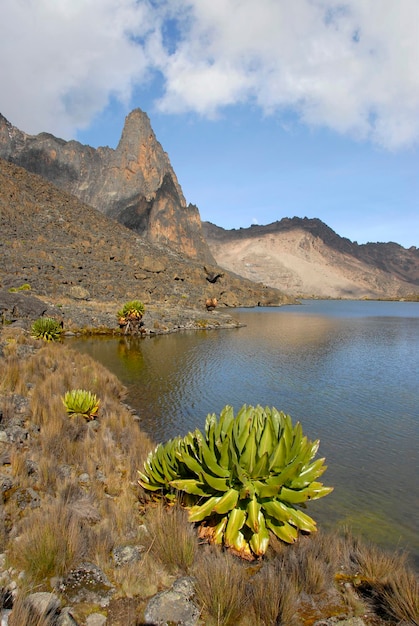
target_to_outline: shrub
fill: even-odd
[[[126,302],[123,307],[117,314],[118,318],[123,318],[127,319],[131,318],[135,318],[141,319],[144,313],[145,309],[144,305],[141,301],[137,300]]]
[[[18,287],[12,287],[8,289],[9,293],[14,293],[22,291],[31,290],[31,286],[27,283],[25,283]]]
[[[129,333],[137,333],[140,327],[144,325],[141,321],[145,308],[142,302],[137,300],[135,300],[126,303],[121,310],[118,311],[117,315],[120,328],[125,328],[125,334]]]
[[[53,318],[47,317],[41,317],[36,320],[32,325],[31,332],[32,336],[38,339],[43,339],[47,341],[55,341],[59,340],[62,332],[62,328],[59,322]]]
[[[96,395],[89,391],[81,389],[74,389],[70,391],[67,391],[65,395],[62,399],[64,405],[67,411],[70,415],[74,415],[78,414],[83,416],[87,419],[94,419],[99,408],[100,401],[98,400]]]
[[[212,543],[226,546],[241,556],[250,560],[265,553],[269,543],[269,530],[285,543],[295,543],[299,531],[310,533],[317,529],[314,520],[297,507],[309,500],[321,498],[333,490],[316,480],[325,470],[324,459],[313,460],[319,446],[319,441],[310,442],[303,434],[300,422],[293,426],[290,416],[269,408],[243,406],[235,418],[231,407],[225,406],[218,421],[214,413],[207,416],[204,434],[197,430],[183,438],[176,438],[158,446],[148,457],[138,480],[144,488],[172,499],[176,498],[175,490],[186,493],[185,503],[189,509],[189,521],[201,523],[201,535]]]

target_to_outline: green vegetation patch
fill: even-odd
[[[10,293],[14,293],[22,291],[31,290],[31,286],[27,283],[25,283],[18,287],[12,287],[8,289],[9,294]]]
[[[89,391],[82,389],[72,389],[74,390],[67,391],[65,395],[62,399],[64,405],[69,415],[81,415],[89,420],[94,419],[98,411],[100,402],[95,394]]]
[[[62,332],[62,328],[60,323],[56,320],[52,318],[48,317],[41,317],[36,320],[32,325],[31,329],[31,333],[32,337],[40,339],[44,339],[46,341],[58,341],[60,338]]]
[[[250,560],[262,556],[268,548],[270,532],[285,543],[295,543],[300,532],[309,533],[316,531],[316,522],[300,509],[307,501],[322,498],[333,490],[317,481],[326,469],[323,458],[313,460],[319,447],[319,441],[310,442],[303,434],[301,424],[293,425],[290,416],[273,408],[252,407],[244,405],[235,417],[231,406],[225,406],[218,421],[214,413],[207,416],[204,433],[197,430],[182,438],[178,437],[158,446],[147,458],[139,482],[144,488],[168,499],[175,500],[178,492],[185,494],[184,502],[189,510],[189,522],[200,523],[200,534],[211,543],[225,546],[242,557]]]

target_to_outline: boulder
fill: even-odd
[[[27,292],[15,293],[2,290],[0,292],[0,317],[8,322],[13,322],[22,318],[32,320],[34,320],[40,317],[46,313],[48,309],[48,305],[43,302],[39,299]]]
[[[55,594],[46,592],[37,592],[29,595],[21,601],[16,602],[9,616],[9,626],[13,626],[34,625],[41,622],[46,626],[57,626],[57,621],[60,610],[60,602],[58,598]]]
[[[158,594],[151,599],[148,604],[144,616],[146,622],[158,626],[167,626],[170,624],[178,624],[182,626],[197,626],[200,622],[200,609],[193,603],[194,587],[193,580],[189,577],[184,577],[176,581],[170,590],[165,591]]]
[[[81,564],[70,572],[61,582],[58,587],[59,592],[72,604],[86,602],[103,606],[107,606],[110,598],[114,592],[114,588],[102,570],[94,564],[85,562]]]

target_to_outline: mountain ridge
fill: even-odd
[[[134,109],[126,118],[117,149],[106,147],[93,148],[74,140],[66,141],[44,132],[37,135],[29,135],[14,126],[0,113],[0,157],[43,177],[64,191],[69,192],[83,202],[110,216],[152,242],[168,245],[188,257],[215,263],[202,233],[199,212],[195,205],[187,204],[180,186],[167,154],[157,140],[146,113],[139,109]]]
[[[330,298],[400,298],[417,294],[419,289],[419,250],[415,247],[406,249],[394,242],[359,244],[339,235],[317,218],[285,218],[264,226],[256,225],[229,231],[208,222],[201,222],[198,207],[187,203],[168,156],[156,138],[147,114],[137,108],[126,117],[117,149],[106,147],[93,148],[73,140],[66,141],[44,132],[34,136],[21,132],[0,114],[0,157],[44,178],[57,187],[135,232],[141,239],[178,253],[184,258],[211,266],[220,266],[239,277],[272,287],[291,296]]]
[[[226,230],[208,222],[203,222],[203,231],[212,252],[219,265],[246,277],[262,281],[271,286],[281,287],[286,293],[307,297],[380,298],[400,298],[419,292],[419,251],[415,246],[407,249],[393,242],[358,244],[340,236],[318,218],[294,218],[285,218],[264,226],[256,225],[246,228]]]
[[[32,294],[60,303],[70,301],[84,307],[93,302],[100,302],[111,311],[114,320],[116,311],[126,301],[140,299],[148,306],[153,305],[168,313],[176,309],[196,309],[201,317],[206,312],[205,303],[207,298],[218,298],[218,310],[239,306],[278,305],[294,301],[278,290],[264,286],[222,270],[217,266],[186,258],[174,249],[159,243],[151,242],[97,210],[51,184],[46,179],[0,158],[0,290],[15,290],[26,284],[30,286]],[[211,275],[220,276],[211,283]]]

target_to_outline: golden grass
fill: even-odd
[[[419,580],[416,574],[409,569],[407,562],[407,554],[395,552],[389,554],[373,545],[359,543],[356,555],[359,568],[358,581],[360,588],[370,595],[379,609],[390,617],[415,625],[419,625]]]
[[[254,616],[254,624],[258,626],[275,626],[277,623],[291,625],[297,612],[298,593],[296,588],[295,583],[285,570],[278,562],[265,565],[251,580],[251,605]]]
[[[136,597],[149,598],[156,594],[163,588],[169,587],[174,580],[164,568],[159,567],[154,556],[147,552],[142,558],[140,562],[124,565],[118,568],[113,571],[113,581],[117,588],[115,598],[125,597],[132,598]]]
[[[86,538],[78,521],[62,503],[56,502],[50,505],[45,505],[23,521],[19,536],[9,545],[8,558],[12,566],[25,572],[26,583],[36,585],[42,584],[48,586],[48,582],[51,577],[64,575],[83,557],[87,549]]]
[[[417,626],[419,625],[419,581],[416,575],[411,571],[404,569],[390,574],[386,583],[378,587],[377,591],[383,606],[388,614],[398,620]]]
[[[204,623],[210,626],[237,626],[249,609],[250,594],[243,565],[232,556],[227,553],[223,553],[218,550],[207,550],[197,558],[193,572],[196,580],[195,586],[197,598],[206,619]]]
[[[13,448],[10,454],[10,460],[12,475],[15,478],[19,478],[23,483],[24,478],[28,476],[27,462],[28,458],[28,452],[25,450],[20,450]]]
[[[115,534],[119,537],[125,538],[125,541],[131,543],[138,541],[141,534],[140,526],[142,521],[139,513],[138,498],[136,485],[128,485],[122,490],[118,498],[110,499],[106,499],[108,509],[113,518],[113,525],[115,530]]]
[[[196,533],[192,525],[188,523],[188,515],[186,511],[177,505],[167,508],[163,504],[159,504],[147,510],[144,521],[151,539],[151,551],[168,570],[171,573],[181,572],[187,573],[194,562],[198,546],[198,542]]]
[[[25,396],[27,392],[27,388],[24,376],[22,376],[22,367],[20,359],[15,355],[10,356],[1,363],[2,376],[0,384],[0,390],[4,392],[6,391],[10,393],[17,393]]]
[[[274,538],[265,558],[253,568],[228,554],[200,545],[183,508],[156,506],[149,500],[144,512],[144,498],[140,505],[137,474],[153,444],[139,428],[130,410],[121,403],[125,390],[114,376],[87,356],[79,354],[62,344],[39,342],[7,329],[0,334],[2,380],[0,384],[0,401],[5,424],[14,417],[14,394],[20,394],[29,400],[28,414],[24,416],[30,436],[27,442],[10,444],[8,449],[15,490],[31,487],[41,495],[40,509],[19,509],[15,499],[6,493],[0,521],[0,549],[7,552],[10,565],[18,572],[25,571],[27,589],[49,589],[50,577],[62,575],[82,559],[88,559],[100,566],[116,586],[116,597],[147,598],[172,584],[174,576],[192,573],[196,579],[196,594],[206,624],[248,626],[292,623],[299,610],[299,598],[310,596],[313,603],[336,587],[342,589],[342,605],[348,614],[357,614],[364,607],[363,600],[372,598],[389,619],[418,624],[418,580],[408,568],[406,558],[399,554],[389,555],[374,547],[365,545],[348,532],[342,537],[334,533],[321,533],[301,538],[294,546],[287,546]],[[80,416],[69,417],[61,400],[65,390],[84,387],[96,394],[101,402],[97,418],[89,423]],[[113,548],[141,544],[146,548],[139,562],[117,567],[112,557]],[[16,602],[16,615],[27,609]],[[40,617],[32,626],[46,626]],[[25,340],[31,350],[26,351]]]
[[[306,537],[300,537],[299,541],[295,544],[279,551],[276,558],[277,562],[281,564],[281,570],[286,571],[287,575],[299,593],[305,593],[311,595],[320,594],[333,585],[333,567],[328,561],[328,553],[323,554],[322,551],[323,540],[316,534]]]
[[[19,595],[14,604],[13,609],[8,621],[9,626],[53,626],[56,621],[56,616],[49,614],[47,609],[39,611],[35,611],[32,605],[28,603],[25,596]]]
[[[390,553],[386,552],[371,544],[359,544],[356,553],[356,559],[358,566],[359,576],[363,579],[367,580],[369,584],[380,583],[385,583],[390,574],[403,571],[406,566],[406,555],[400,554],[396,552]]]
[[[3,553],[6,547],[8,536],[7,538],[6,522],[6,518],[5,520],[6,514],[4,508],[5,507],[0,507],[0,552]],[[0,595],[0,599],[1,601],[3,591],[1,588]]]
[[[10,396],[0,396],[0,409],[2,417],[1,419],[3,427],[13,418],[15,410],[13,402]],[[0,369],[1,367],[1,360],[0,362]]]

